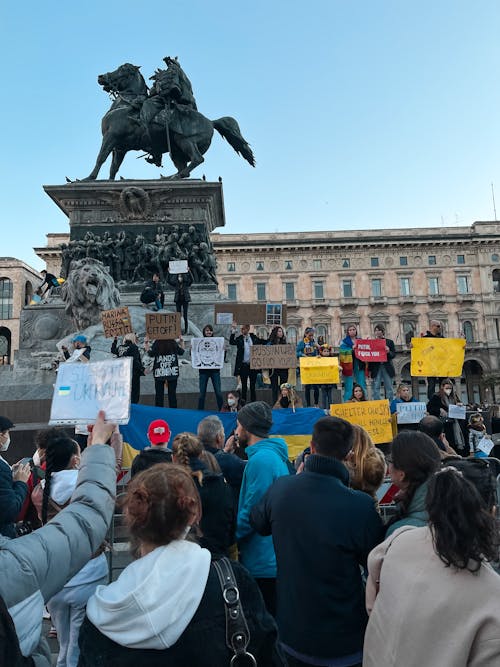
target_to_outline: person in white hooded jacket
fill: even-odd
[[[0,664],[11,667],[28,664],[38,667],[50,667],[52,663],[49,647],[41,634],[43,605],[59,591],[70,578],[76,574],[91,557],[103,540],[109,526],[114,508],[116,485],[115,456],[111,447],[94,443],[106,443],[116,426],[104,422],[104,413],[100,412],[89,445],[82,457],[77,484],[70,504],[45,526],[28,535],[12,540],[0,536],[0,571],[5,575],[0,578],[0,597],[4,611],[1,617],[0,648]],[[16,631],[17,637],[12,637],[12,630]]]
[[[129,484],[124,507],[137,559],[124,570],[118,579],[107,586],[99,586],[87,605],[87,615],[80,633],[80,667],[130,667],[142,664],[152,667],[222,667],[229,664],[233,654],[226,644],[226,619],[221,587],[209,551],[185,537],[202,516],[200,499],[189,470],[182,466],[166,463],[160,463],[136,475]],[[267,612],[256,585],[245,569],[233,562],[233,569],[251,636],[248,649],[259,665],[276,666],[287,665],[277,642],[277,628],[272,618]]]

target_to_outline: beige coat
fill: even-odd
[[[366,593],[367,609],[370,615],[365,637],[363,667],[500,667],[500,577],[488,564],[483,564],[477,573],[447,568],[435,553],[429,528],[413,528],[405,526],[394,533],[370,553],[368,560],[369,575]]]

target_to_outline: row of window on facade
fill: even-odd
[[[320,270],[323,268],[321,259],[312,259],[312,266],[313,270]],[[437,255],[427,255],[427,262],[429,266],[437,266]],[[370,257],[370,266],[377,269],[380,265],[380,257]],[[351,262],[350,258],[343,258],[341,261],[341,268],[346,269],[351,268]],[[255,267],[255,271],[265,271],[265,262],[257,259]],[[284,270],[293,270],[293,260],[284,260],[283,266]],[[460,254],[456,256],[456,265],[465,265],[465,255]],[[399,266],[408,266],[408,256],[399,256]],[[227,262],[227,272],[236,272],[236,262]],[[498,262],[500,258],[498,254],[492,254],[491,258],[493,262]]]
[[[11,319],[13,316],[13,309],[14,297],[13,282],[8,278],[0,278],[0,319]],[[28,280],[25,285],[23,305],[28,305],[32,299],[33,293],[33,286]],[[0,364],[2,363],[0,358]]]
[[[456,275],[457,294],[472,294],[472,286],[471,275]],[[342,279],[340,285],[340,297],[345,298],[355,298],[355,281],[351,279]],[[312,299],[321,300],[326,298],[326,282],[321,280],[312,280]],[[399,277],[399,291],[401,297],[413,296],[412,278],[408,277]],[[283,298],[286,303],[296,299],[296,282],[283,282]],[[370,295],[375,298],[380,298],[384,296],[382,278],[372,278],[370,288]],[[428,295],[437,296],[441,294],[439,277],[429,277],[428,282]],[[257,281],[255,285],[257,301],[264,301],[268,300],[267,283]],[[238,299],[237,283],[226,283],[227,297],[233,301]],[[500,292],[500,271],[494,283],[494,291]]]

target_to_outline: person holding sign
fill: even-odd
[[[464,419],[451,418],[449,414],[450,406],[463,406],[460,400],[454,389],[454,384],[450,378],[446,378],[441,381],[439,390],[431,399],[427,405],[427,409],[430,415],[436,416],[443,420],[445,425],[445,434],[449,443],[459,455],[465,456],[469,455],[468,439],[466,436],[466,425]]]
[[[265,345],[267,341],[250,332],[250,324],[241,325],[241,334],[236,336],[237,331],[236,322],[233,322],[229,343],[237,347],[236,359],[234,371],[234,376],[240,376],[242,400],[247,401],[248,381],[250,385],[250,401],[256,401],[256,382],[258,371],[250,368],[250,350],[253,345]]]
[[[324,410],[328,410],[332,402],[332,392],[336,385],[332,384],[320,384],[322,403],[322,407]],[[328,357],[333,356],[333,349],[329,344],[323,343],[320,347],[320,357]]]
[[[279,389],[280,386],[288,381],[288,368],[272,368],[269,372],[271,382],[272,404],[275,404],[278,399]],[[282,326],[275,326],[272,330],[266,345],[285,345],[287,342],[285,333]]]
[[[365,364],[355,357],[355,352],[358,336],[357,328],[354,324],[350,324],[347,328],[346,335],[341,341],[339,351],[339,363],[342,369],[342,374],[344,382],[344,401],[348,401],[353,396],[353,384],[356,383],[366,390]]]
[[[493,443],[491,437],[487,432],[483,417],[480,413],[474,413],[470,415],[468,424],[469,438],[468,440],[469,444],[469,455],[478,458],[484,458],[488,456],[485,449],[488,449],[488,445],[491,445],[490,452],[493,447]],[[480,444],[485,438],[487,442],[487,447],[483,448],[479,447]]]
[[[183,274],[169,274],[168,279],[168,284],[174,288],[174,302],[176,307],[176,311],[183,314],[184,324],[184,334],[187,334],[188,330],[188,306],[191,300],[189,289],[193,281],[192,276],[188,273]]]
[[[199,370],[199,389],[198,410],[204,410],[206,393],[209,380],[211,380],[217,403],[218,409],[220,412],[223,406],[223,397],[221,389],[221,384],[220,369],[210,369],[204,368]],[[208,324],[203,328],[203,338],[213,338],[214,332],[212,325]]]
[[[83,335],[79,334],[72,339],[74,349],[71,355],[66,345],[61,347],[65,360],[69,362],[73,362],[77,361],[85,363],[90,361],[91,347],[87,343],[87,338]]]
[[[442,327],[441,323],[437,320],[430,320],[429,324],[429,328],[423,336],[423,337],[428,338],[443,338]],[[427,391],[428,399],[431,400],[435,392],[435,387],[437,381],[441,382],[443,378],[433,377],[427,377]]]
[[[133,358],[132,369],[131,396],[131,403],[138,404],[140,397],[140,379],[144,374],[144,369],[140,352],[137,343],[137,338],[135,333],[129,333],[124,335],[122,343],[118,346],[118,338],[114,337],[111,347],[111,353],[119,358],[129,356]]]
[[[297,358],[304,357],[314,357],[319,356],[319,347],[314,338],[315,330],[313,327],[307,327],[304,332],[303,340],[298,343],[296,349]],[[306,404],[307,408],[311,406],[311,402],[310,397],[312,388],[313,391],[314,407],[319,407],[319,385],[315,384],[306,384],[304,389]]]
[[[373,379],[373,400],[380,400],[380,395],[381,383],[384,382],[385,397],[391,402],[394,396],[392,384],[395,376],[395,370],[392,361],[396,354],[395,344],[392,339],[385,338],[385,327],[381,324],[377,324],[374,328],[375,338],[381,340],[385,339],[385,348],[387,355],[387,361],[379,362],[371,362],[369,365],[370,374]]]
[[[155,340],[150,350],[149,345],[149,338],[145,337],[145,349],[148,355],[154,359],[153,364],[153,375],[155,383],[155,407],[164,407],[164,400],[165,382],[167,385],[169,408],[177,408],[177,398],[176,393],[177,383],[179,376],[179,363],[178,356],[184,355],[184,342],[181,335],[178,340]]]

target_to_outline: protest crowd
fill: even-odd
[[[462,404],[454,379],[437,362],[426,372],[428,401],[414,399],[409,383],[394,384],[396,347],[380,323],[369,337],[361,338],[355,325],[348,325],[341,342],[316,341],[314,328],[308,326],[296,347],[287,343],[285,325],[275,324],[267,340],[252,332],[250,324],[232,324],[228,342],[206,323],[199,339],[183,340],[188,331],[189,280],[174,280],[176,309],[184,325],[168,338],[147,337],[141,342],[133,332],[113,337],[109,359],[131,358],[130,404],[141,404],[140,380],[148,371],[154,377],[156,418],[149,421],[130,468],[123,467],[124,443],[120,426],[106,420],[106,404],[90,426],[48,427],[37,434],[31,457],[11,466],[0,456],[0,665],[48,667],[53,663],[42,619],[48,616],[58,643],[57,667],[197,666],[218,667],[225,665],[359,667],[486,667],[500,665],[500,622],[499,529],[496,517],[500,464],[490,418]],[[191,410],[189,429],[174,433],[169,416],[184,407],[176,389],[183,355],[189,356],[199,375],[198,410]],[[292,455],[287,438],[272,429],[282,414],[298,422],[304,414],[313,415],[305,446]],[[117,578],[109,566],[114,534],[110,529],[118,512],[123,517],[131,558]],[[74,335],[73,350],[62,349],[66,362],[92,366],[92,353],[84,334]],[[155,316],[161,315],[165,299],[157,275],[146,287],[142,302],[154,304]],[[235,347],[234,387],[224,395],[221,389],[221,368],[228,350]],[[13,422],[6,416],[0,417],[0,452],[8,451]],[[413,344],[416,359],[421,345],[442,337],[438,323],[432,321],[428,332]],[[219,412],[203,412],[210,379]],[[269,388],[268,401],[257,400],[257,388]],[[223,420],[234,415],[230,431]],[[166,387],[169,411],[164,409]]]

